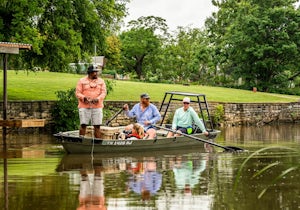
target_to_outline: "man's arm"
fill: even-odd
[[[174,130],[176,130],[177,126],[178,111],[178,108],[175,112],[174,117],[173,115],[172,128]]]
[[[100,95],[96,98],[99,100],[104,100],[107,94],[107,91],[105,81],[101,79],[101,90]]]
[[[151,124],[154,124],[158,122],[161,118],[161,116],[156,106],[154,105],[152,105],[153,113],[153,117],[150,121]]]
[[[126,116],[132,118],[136,116],[136,111],[138,107],[139,104],[136,104],[136,106],[135,104],[131,110],[127,109],[128,110],[125,109],[124,111]]]
[[[192,109],[191,111],[191,115],[195,124],[199,127],[202,132],[207,132],[205,127],[203,123],[200,119],[196,112]]]
[[[81,100],[82,101],[84,101],[85,96],[82,94],[82,89],[83,91],[81,79],[77,82],[75,94],[77,98]]]

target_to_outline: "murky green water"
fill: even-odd
[[[169,152],[135,154],[101,155],[64,155],[59,147],[51,136],[43,135],[9,135],[7,139],[9,148],[8,153],[9,158],[5,159],[1,158],[0,177],[0,209],[14,210],[55,209],[65,210],[72,209],[111,209],[116,210],[123,209],[160,209],[164,210],[179,209],[209,209],[214,210],[225,209],[234,210],[273,209],[300,209],[300,171],[299,167],[300,151],[300,132],[299,125],[283,125],[279,126],[249,127],[226,128],[216,142],[221,145],[242,147],[249,151],[240,154],[224,153],[221,148],[211,148],[213,152],[201,153],[192,148],[188,151],[181,150]],[[254,152],[264,148],[265,150],[252,154]]]

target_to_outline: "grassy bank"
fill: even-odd
[[[206,94],[208,101],[231,102],[294,102],[299,100],[299,96],[275,94],[264,93],[260,92],[255,93],[251,91],[227,88],[194,85],[188,86],[168,84],[149,83],[126,81],[115,81],[114,91],[105,100],[138,100],[140,93],[146,92],[150,94],[153,101],[162,101],[165,91],[180,91]],[[81,75],[49,72],[36,72],[38,73],[21,71],[8,71],[7,87],[8,100],[56,100],[56,96],[55,92],[61,90],[65,90],[76,87],[77,80],[85,75]],[[0,87],[0,96],[2,101],[3,85],[3,71],[1,71],[0,78],[1,82]]]

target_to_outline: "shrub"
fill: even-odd
[[[58,99],[55,105],[51,111],[53,119],[55,123],[54,129],[57,131],[75,130],[78,129],[79,123],[78,109],[77,107],[78,103],[77,99],[75,95],[75,88],[73,88],[66,91],[57,91],[56,94]]]
[[[224,108],[222,104],[220,104],[216,106],[215,109],[213,116],[213,123],[216,125],[220,123],[224,120]]]

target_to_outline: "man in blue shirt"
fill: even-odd
[[[150,157],[146,157],[148,159],[143,161],[143,166],[142,170],[136,173],[133,172],[132,174],[129,178],[129,182],[128,184],[132,191],[136,193],[141,194],[143,200],[150,200],[150,196],[155,194],[160,190],[162,183],[162,175],[161,173],[157,171],[157,165],[155,161]]]
[[[138,123],[143,126],[148,139],[154,139],[156,135],[156,131],[152,124],[156,124],[161,118],[161,116],[156,106],[151,103],[150,102],[150,96],[146,93],[144,93],[140,95],[140,103],[134,105],[132,109],[130,111],[127,103],[126,105],[125,103],[124,108],[126,116],[130,117],[131,118],[136,117],[137,123]],[[125,130],[131,130],[133,125],[131,124],[126,127]]]

